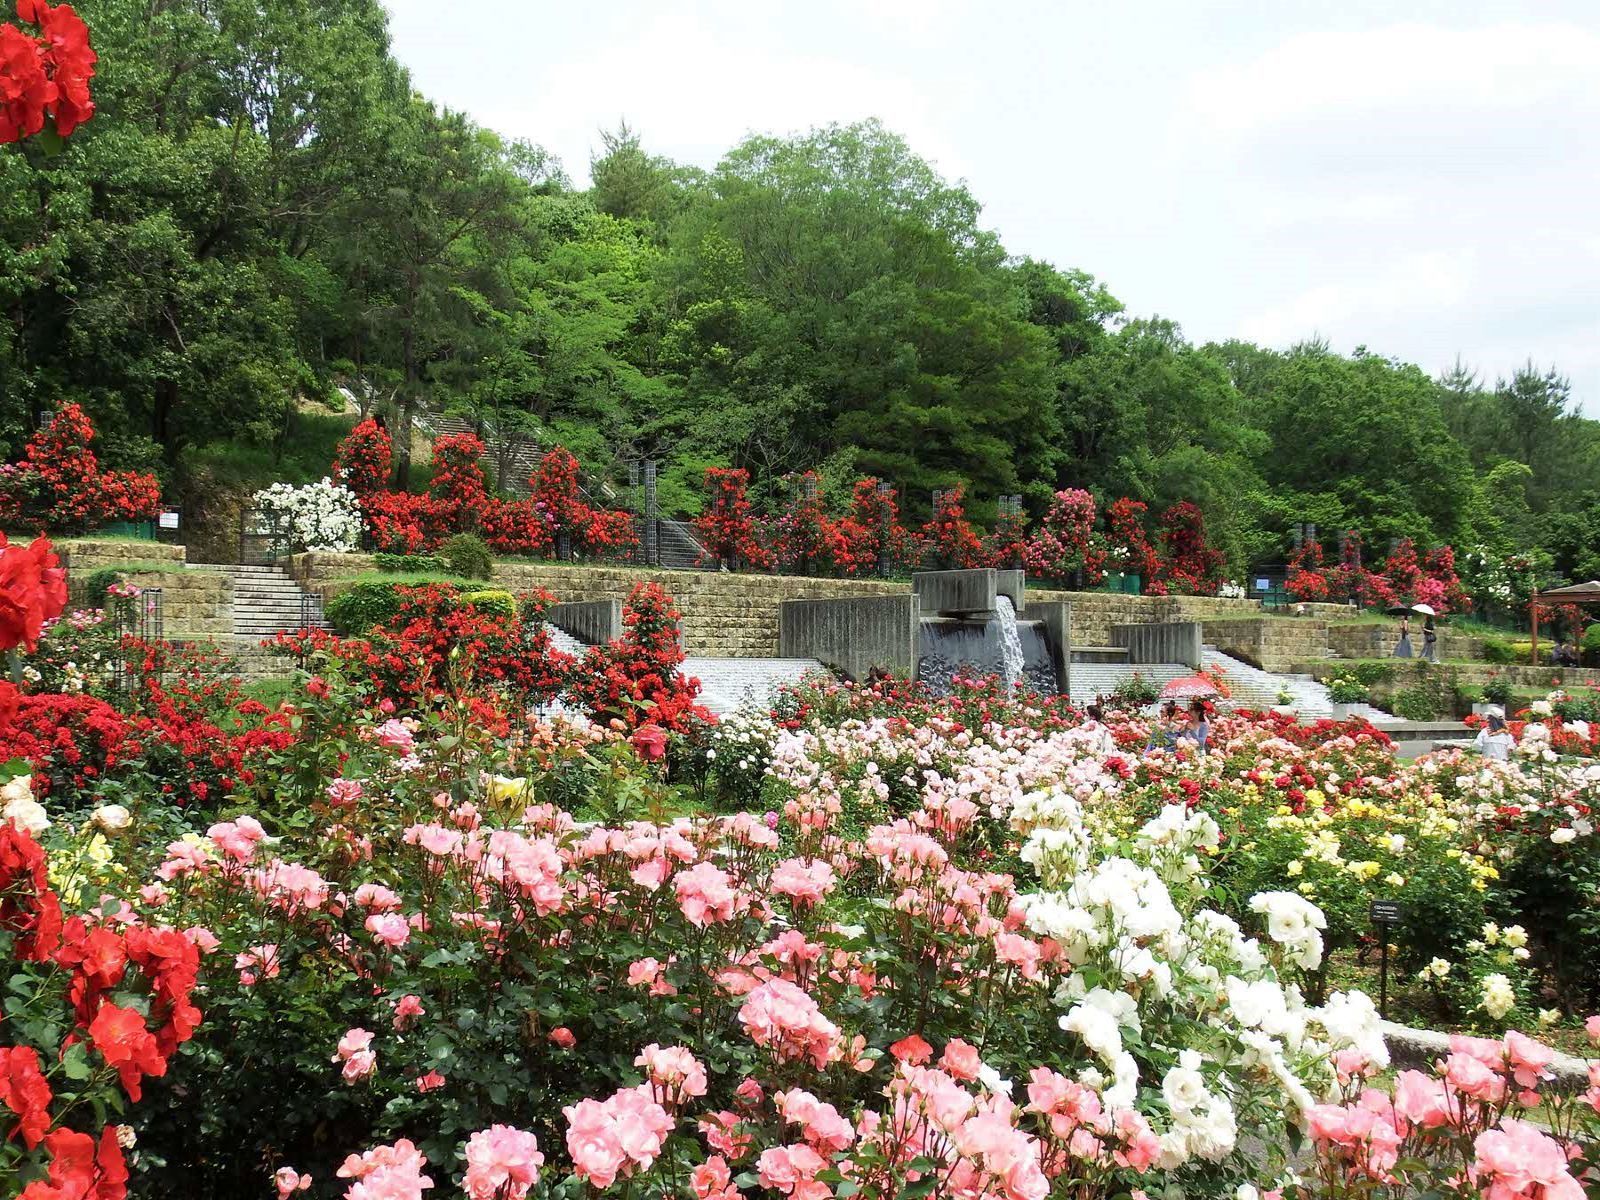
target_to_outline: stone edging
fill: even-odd
[[[1431,1068],[1435,1061],[1449,1054],[1449,1034],[1440,1031],[1414,1028],[1383,1020],[1381,1027],[1394,1067],[1426,1069]],[[1589,1084],[1587,1060],[1557,1051],[1555,1060],[1548,1068],[1554,1077],[1553,1086],[1557,1091],[1584,1090]]]

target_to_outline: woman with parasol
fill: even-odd
[[[1424,615],[1422,659],[1429,661],[1436,662],[1440,659],[1437,646],[1438,636],[1435,627],[1435,620],[1436,612],[1431,606],[1424,604],[1413,605],[1413,611]]]
[[[1409,624],[1410,608],[1400,606],[1389,609],[1389,616],[1399,615],[1400,619],[1399,638],[1392,652],[1392,657],[1403,659],[1411,659],[1413,655],[1413,649],[1410,639]]]

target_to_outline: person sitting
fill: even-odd
[[[1515,739],[1506,726],[1503,709],[1497,706],[1488,709],[1484,726],[1479,732],[1473,747],[1487,759],[1504,762],[1508,760],[1510,750],[1515,744]]]
[[[1102,758],[1117,752],[1115,742],[1109,729],[1104,723],[1104,710],[1098,702],[1087,706],[1086,711],[1089,721],[1084,728],[1091,735],[1094,752]]]
[[[1206,701],[1197,698],[1190,704],[1188,724],[1179,734],[1179,738],[1193,741],[1197,749],[1202,753],[1206,750],[1209,736],[1209,721]]]

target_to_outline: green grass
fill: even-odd
[[[68,537],[52,537],[52,542],[58,545],[72,545],[96,543],[140,544],[160,544],[154,540],[130,534],[107,534],[87,533]]]
[[[101,569],[114,570],[124,574],[152,574],[175,575],[185,574],[187,570],[183,563],[170,560],[131,560],[126,562],[119,562]]]
[[[445,584],[468,590],[484,590],[493,586],[492,581],[466,578],[440,572],[395,572],[367,571],[355,575],[338,577],[338,582],[356,584],[383,583],[404,586],[417,586],[429,584]]]
[[[188,450],[185,455],[191,468],[202,468],[217,485],[254,490],[279,481],[294,483],[313,482],[330,473],[333,456],[339,442],[353,427],[356,418],[348,414],[299,409],[290,414],[282,439],[276,445],[253,445],[236,441],[214,442]]]

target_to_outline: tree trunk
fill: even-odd
[[[414,322],[408,315],[403,333],[404,384],[402,392],[395,439],[399,453],[397,460],[397,488],[402,491],[409,490],[411,466],[411,439],[415,406],[418,388],[418,375],[416,358]]]

